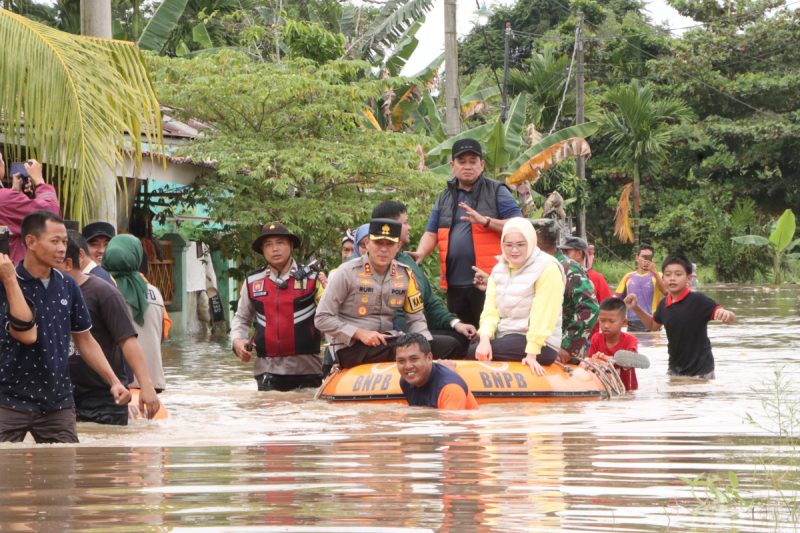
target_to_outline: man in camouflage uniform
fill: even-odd
[[[342,369],[366,363],[394,362],[393,344],[400,333],[394,326],[395,315],[400,308],[405,312],[409,333],[421,333],[426,339],[431,340],[424,313],[422,297],[412,270],[394,259],[399,249],[402,226],[398,221],[390,219],[374,219],[370,222],[367,255],[345,262],[331,276],[316,312],[315,324],[318,329],[333,338],[336,349],[336,356]]]
[[[563,336],[559,358],[562,362],[567,362],[573,358],[582,358],[588,344],[588,340],[599,313],[599,306],[593,286],[584,268],[575,261],[565,256],[557,247],[558,235],[552,224],[552,219],[543,219],[534,223],[537,228],[537,235],[538,245],[541,250],[555,257],[563,267],[566,277],[566,282],[562,313],[563,314],[562,331]]]

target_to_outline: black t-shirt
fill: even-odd
[[[674,299],[668,297],[661,300],[653,317],[658,322],[664,325],[668,339],[669,369],[674,374],[690,376],[699,376],[707,374],[715,369],[711,345],[707,332],[707,325],[718,305],[715,301],[700,292],[688,292],[685,297]],[[673,303],[667,306],[668,300]]]
[[[112,285],[95,276],[87,276],[87,280],[79,287],[81,291],[92,319],[91,333],[100,346],[114,372],[123,384],[128,384],[125,372],[123,355],[119,344],[126,339],[137,335],[128,306],[119,290]],[[73,347],[70,357],[70,372],[76,398],[90,393],[109,394],[109,385],[93,370],[85,363]]]

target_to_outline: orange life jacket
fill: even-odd
[[[457,209],[458,188],[457,177],[448,181],[447,189],[441,193],[437,202],[439,213],[439,219],[437,237],[440,260],[440,285],[443,290],[447,291],[446,259],[449,246],[449,236],[451,228],[455,221],[455,213]],[[501,252],[500,234],[490,229],[477,224],[471,224],[473,249],[475,254],[475,266],[488,273],[497,263],[497,257]],[[497,207],[497,196],[499,188],[508,186],[481,175],[472,188],[474,209],[482,215],[492,218],[499,218]]]

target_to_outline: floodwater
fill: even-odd
[[[666,341],[663,334],[642,334],[639,349],[652,359],[651,369],[638,371],[640,391],[611,401],[486,405],[476,412],[453,413],[395,405],[341,405],[312,400],[313,392],[257,393],[249,367],[238,362],[224,342],[196,341],[166,344],[165,363],[170,389],[161,395],[171,415],[166,421],[134,423],[124,429],[79,423],[80,445],[3,444],[0,448],[0,531],[228,531],[232,532],[537,531],[789,531],[797,529],[798,451],[792,440],[779,437],[800,406],[800,317],[800,290],[720,286],[703,290],[740,317],[737,325],[709,327],[716,360],[716,381],[666,377]],[[701,474],[717,476],[718,499],[687,482]],[[773,373],[780,368],[792,389],[776,395]],[[782,397],[781,416],[761,401]],[[730,496],[738,506],[718,503]],[[747,421],[749,413],[761,426]],[[733,489],[728,472],[735,473]]]

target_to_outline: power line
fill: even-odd
[[[690,79],[719,94],[748,108],[757,113],[773,116],[771,115],[781,116],[773,112],[769,112],[753,106],[746,102],[709,84],[706,82],[676,67],[672,67],[679,73],[685,77]],[[660,59],[659,57],[635,45],[629,41],[627,36],[622,36],[625,40],[626,45],[654,59]],[[800,0],[796,0],[796,3],[800,3]]]
[[[697,82],[711,90],[744,106],[752,110],[757,113],[768,115],[775,115],[780,116],[773,112],[769,112],[755,107],[732,95],[723,91],[692,75],[686,72],[676,68],[677,71],[684,76]],[[626,40],[627,45],[655,59],[659,59],[658,57],[634,45]]]
[[[567,78],[559,107],[553,124],[548,135],[552,134],[556,127],[564,104],[569,87],[572,71],[575,60],[578,42],[581,30],[579,25],[577,26],[575,32],[575,42],[573,47],[573,51],[567,75]]]

